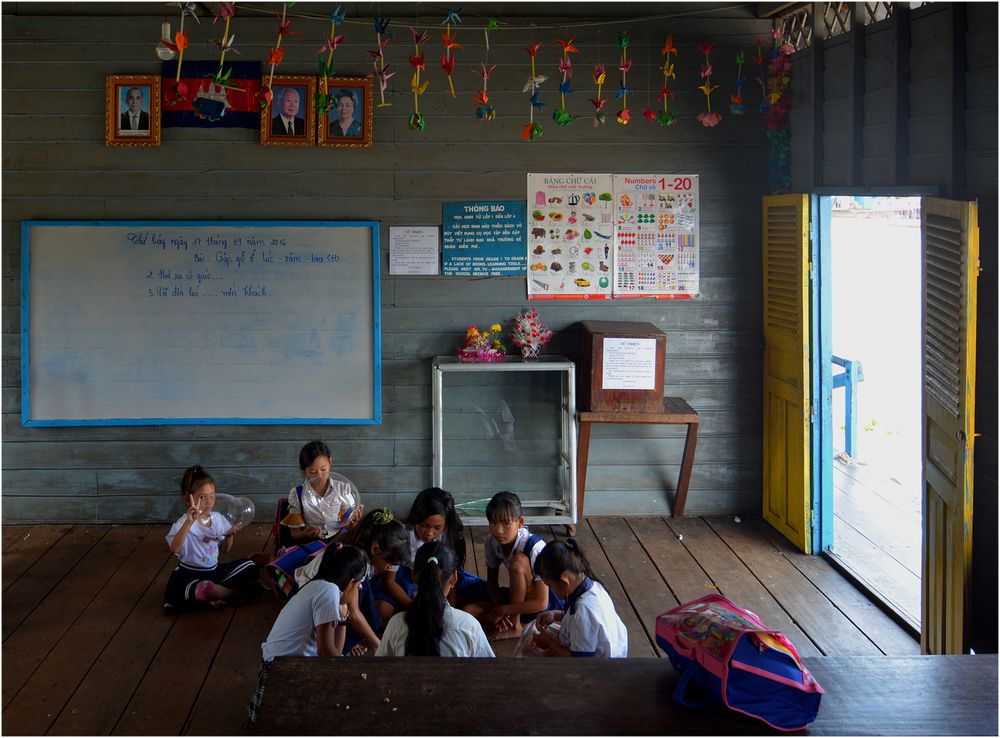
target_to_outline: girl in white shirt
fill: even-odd
[[[547,544],[535,561],[534,570],[557,596],[566,601],[565,610],[549,610],[539,614],[536,621],[539,634],[534,637],[534,645],[552,656],[591,656],[617,658],[626,658],[628,650],[627,632],[606,590],[593,574],[585,556],[576,541],[571,538],[564,541],[555,541]],[[554,622],[560,622],[559,636],[554,636],[546,626]]]
[[[331,477],[332,459],[331,452],[326,443],[316,440],[303,446],[299,454],[299,465],[305,476],[303,482],[292,489],[288,496],[288,514],[300,514],[304,520],[306,527],[290,528],[291,539],[298,544],[321,539],[328,539],[356,525],[363,515],[363,505],[359,505],[351,486]]]
[[[419,585],[416,595],[408,609],[393,616],[387,626],[375,656],[387,656],[494,657],[494,653],[478,620],[470,614],[452,607],[446,599],[458,580],[458,565],[456,553],[441,540],[423,544],[415,555],[414,576]]]

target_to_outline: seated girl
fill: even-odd
[[[305,476],[303,482],[292,489],[288,496],[288,517],[299,516],[304,525],[288,527],[293,542],[299,544],[315,540],[329,539],[354,526],[363,514],[363,506],[355,506],[356,501],[349,485],[331,478],[332,456],[329,448],[323,441],[312,441],[303,446],[299,454],[299,465]]]

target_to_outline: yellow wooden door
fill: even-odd
[[[922,201],[922,385],[924,421],[922,439],[923,465],[923,542],[921,646],[924,654],[960,653],[968,651],[969,617],[969,596],[972,544],[974,405],[977,281],[978,273],[978,210],[974,204],[925,197]]]
[[[763,517],[803,552],[811,553],[810,527],[810,469],[809,446],[810,433],[809,312],[809,233],[808,195],[780,195],[763,198],[764,355],[764,412]]]

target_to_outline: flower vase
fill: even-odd
[[[525,361],[534,361],[538,359],[540,350],[540,346],[534,345],[528,345],[526,344],[521,346],[522,359]]]

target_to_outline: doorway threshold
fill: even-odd
[[[919,614],[916,620],[913,614],[908,612],[887,596],[873,583],[851,566],[848,560],[838,555],[834,551],[828,550],[822,553],[823,557],[846,579],[850,582],[874,604],[919,641],[920,637],[920,627]]]

